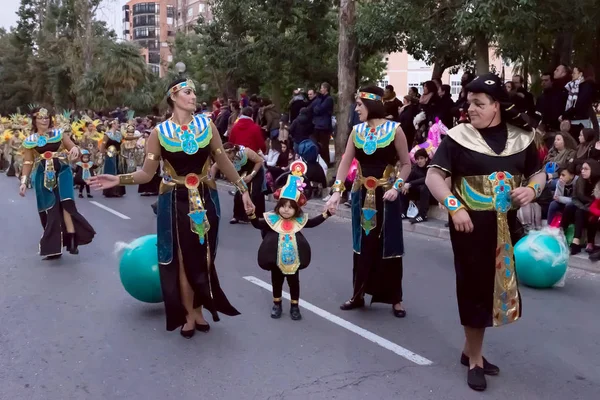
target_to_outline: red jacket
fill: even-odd
[[[248,118],[240,118],[233,126],[229,135],[229,142],[237,145],[241,145],[251,149],[258,153],[260,149],[266,155],[266,144],[260,126],[253,122],[253,120]]]
[[[593,219],[594,215],[596,217],[600,217],[600,199],[595,199],[590,206],[589,211],[591,215],[592,218],[589,219]]]

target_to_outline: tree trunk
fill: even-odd
[[[340,161],[346,145],[349,135],[348,123],[353,107],[358,71],[358,58],[356,38],[354,33],[354,29],[356,20],[356,7],[355,0],[341,0],[339,11],[339,36],[338,59],[338,103],[337,126],[337,133],[335,137],[335,152],[336,164]]]
[[[489,57],[489,45],[488,41],[483,32],[480,32],[475,35],[476,67],[476,75],[482,75],[490,72]]]
[[[442,63],[436,62],[435,61],[433,68],[432,75],[431,79],[433,80],[436,79],[440,79],[441,81],[444,72],[446,68]]]

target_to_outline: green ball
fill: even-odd
[[[157,235],[146,235],[135,240],[127,246],[121,257],[119,266],[120,278],[124,288],[132,297],[143,302],[150,303],[159,303],[163,301],[159,272],[157,246]]]
[[[569,255],[565,244],[552,235],[548,234],[543,231],[532,231],[518,242],[514,247],[515,265],[519,282],[527,286],[538,288],[549,288],[556,284],[565,274],[567,270]]]

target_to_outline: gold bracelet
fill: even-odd
[[[234,185],[238,190],[242,195],[248,191],[248,188],[246,184],[243,180],[243,178],[239,178],[238,180]]]
[[[531,182],[526,186],[533,190],[535,195],[535,198],[537,198],[541,195],[542,191],[542,190],[539,184]]]
[[[20,179],[21,184],[26,185],[28,184],[28,176],[24,175],[22,175]]]
[[[118,175],[119,177],[119,184],[122,185],[134,185],[135,183],[134,179],[133,174],[121,174],[123,175]]]
[[[345,187],[344,183],[340,180],[336,180],[334,183],[333,187],[332,185],[332,190],[334,193],[339,191],[340,195],[345,191]]]
[[[35,163],[32,161],[25,161],[24,160],[23,165],[32,165]]]
[[[160,161],[160,155],[157,155],[153,153],[148,152],[146,156],[149,160],[156,161]]]
[[[454,195],[449,195],[444,199],[443,203],[446,208],[451,216],[455,215],[458,211],[465,208],[460,202]]]
[[[253,213],[247,217],[251,220],[253,220],[257,218],[255,213]]]
[[[322,213],[323,218],[326,219],[329,217],[329,213],[330,212],[326,211]]]

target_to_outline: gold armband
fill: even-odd
[[[454,195],[449,195],[444,199],[443,204],[447,209],[450,215],[451,216],[455,215],[460,209],[466,209]]]
[[[23,165],[32,165],[35,163],[32,161],[25,161],[24,160]]]
[[[122,185],[133,185],[135,184],[133,174],[121,174],[123,175],[119,175],[119,184]]]
[[[243,180],[243,178],[239,178],[238,180],[234,185],[241,194],[243,194],[247,192],[248,190],[248,188],[246,184]]]
[[[343,182],[341,180],[336,180],[334,183],[333,187],[332,185],[332,191],[335,192],[339,192],[340,194],[340,195],[345,191],[345,187]]]
[[[21,184],[26,185],[28,184],[28,176],[22,175],[20,178],[20,180]]]
[[[247,217],[251,220],[253,220],[257,218],[255,213],[253,213]]]
[[[224,151],[220,148],[216,148],[218,149],[213,150],[213,152],[212,152],[214,156],[221,155],[223,152]]]
[[[160,161],[160,155],[157,155],[153,153],[148,152],[146,156],[149,159],[153,161]]]

